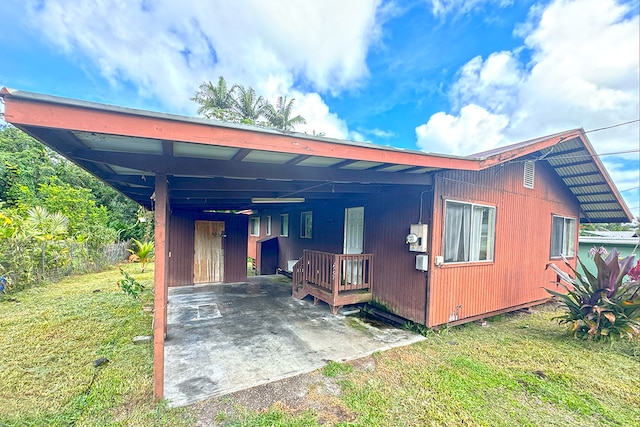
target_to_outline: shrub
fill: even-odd
[[[141,242],[136,239],[132,239],[136,245],[136,251],[129,249],[129,252],[137,256],[139,261],[141,264],[141,273],[144,273],[145,268],[147,263],[152,261],[154,256],[154,242]]]
[[[140,295],[145,289],[143,285],[138,282],[135,278],[131,276],[126,272],[120,268],[120,272],[123,276],[123,278],[117,281],[118,286],[122,289],[123,292],[134,299],[139,299]]]
[[[587,270],[580,259],[577,259],[584,273],[584,276],[577,271],[563,258],[566,265],[574,273],[575,278],[568,274],[554,264],[548,264],[546,268],[551,268],[559,277],[557,284],[566,290],[566,294],[546,289],[567,310],[563,315],[555,317],[562,324],[566,324],[570,335],[583,339],[594,340],[612,340],[622,337],[632,339],[640,335],[640,262],[633,268],[634,254],[619,261],[617,249],[613,249],[604,260],[599,252],[594,254],[594,259],[597,269],[597,277]]]

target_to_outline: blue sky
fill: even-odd
[[[190,99],[201,82],[224,76],[228,82],[250,85],[273,102],[279,94],[295,98],[298,112],[309,122],[297,131],[323,132],[329,136],[434,152],[464,155],[580,126],[590,130],[639,119],[639,62],[639,0],[419,0],[271,0],[204,1],[116,0],[4,0],[0,5],[0,86],[130,107],[195,116],[196,105]],[[587,134],[635,215],[640,215],[639,165],[640,125],[636,123]]]

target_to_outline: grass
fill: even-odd
[[[355,420],[335,423],[340,426],[390,426],[401,425],[466,426],[636,426],[640,417],[640,342],[592,343],[569,338],[564,333],[564,329],[551,319],[558,311],[552,304],[537,309],[535,314],[504,315],[490,320],[487,327],[471,324],[439,332],[428,333],[425,341],[407,347],[374,354],[375,369],[360,369],[330,361],[323,371],[325,376],[337,378],[341,391],[339,398],[355,416]],[[257,425],[319,425],[318,420],[310,420],[308,410],[303,408],[300,412],[273,407],[265,414],[255,413],[251,421]],[[228,425],[250,425],[241,423]]]
[[[563,328],[550,319],[558,313],[553,305],[547,305],[530,314],[505,315],[489,320],[487,328],[472,324],[427,334],[426,340],[411,346],[373,354],[368,364],[329,362],[322,372],[324,377],[340,385],[338,394],[321,396],[317,390],[306,396],[306,404],[297,409],[275,404],[265,412],[242,409],[233,417],[221,417],[215,422],[230,426],[319,426],[323,420],[314,405],[319,402],[335,401],[349,416],[330,425],[358,426],[432,425],[437,426],[632,426],[640,419],[640,342],[592,343],[566,337]],[[122,426],[193,425],[188,409],[172,409],[152,403],[152,345],[132,345],[133,336],[151,334],[151,316],[141,311],[141,303],[126,296],[115,284],[121,276],[115,267],[102,273],[71,277],[59,283],[27,290],[14,295],[21,303],[4,300],[0,304],[0,426]],[[139,265],[124,265],[125,270],[150,290],[152,286],[153,270],[140,274]],[[102,357],[108,358],[110,363],[94,369],[93,361]],[[148,301],[153,297],[146,291],[142,299]]]
[[[0,302],[0,426],[109,426],[128,425],[145,426],[168,425],[188,425],[184,410],[171,410],[153,403],[152,388],[152,345],[133,345],[132,338],[139,335],[151,335],[151,315],[143,312],[141,302],[131,299],[117,287],[116,282],[121,276],[116,267],[100,273],[70,277],[58,283],[26,290],[12,296],[20,302],[4,300]],[[149,289],[152,289],[153,268],[141,275],[139,263],[121,266]],[[96,369],[93,361],[103,357],[110,361]],[[148,290],[142,297],[142,301],[151,301],[153,297]]]

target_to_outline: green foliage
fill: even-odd
[[[286,97],[278,97],[275,106],[257,94],[253,88],[235,84],[229,87],[224,77],[220,76],[217,85],[213,85],[210,81],[202,83],[192,99],[199,105],[198,113],[206,117],[228,122],[257,125],[262,125],[284,131],[293,131],[296,125],[306,123],[305,119],[299,115],[293,116],[293,105],[294,99],[287,101]]]
[[[267,119],[269,126],[282,131],[294,131],[295,125],[302,124],[306,124],[306,121],[301,115],[293,116],[293,103],[295,99],[292,99],[287,102],[287,98],[280,96],[278,98],[275,106],[268,104],[265,108],[265,116]]]
[[[565,258],[565,264],[576,276],[571,276],[554,264],[547,265],[560,277],[557,284],[565,290],[567,294],[548,289],[547,290],[561,304],[566,308],[566,312],[556,318],[562,324],[566,324],[570,335],[583,339],[594,340],[613,340],[622,337],[632,339],[640,335],[640,283],[637,270],[640,270],[640,262],[633,268],[634,255],[618,260],[618,251],[614,248],[605,260],[598,252],[593,256],[597,269],[597,277],[587,270],[579,259],[584,275],[575,270]]]
[[[147,263],[151,262],[153,259],[155,246],[153,241],[145,242],[141,242],[136,239],[132,239],[136,245],[136,250],[129,249],[128,251],[137,256],[138,260],[141,264],[141,271],[143,274]]]
[[[141,295],[145,288],[142,284],[139,283],[136,279],[121,268],[119,270],[123,277],[119,280],[117,282],[118,285],[124,293],[134,299],[139,299]]]
[[[15,209],[19,216],[25,216],[27,211],[35,206],[42,206],[52,213],[60,212],[69,219],[68,228],[69,236],[82,239],[91,244],[101,244],[115,240],[117,232],[122,240],[127,240],[132,237],[143,238],[144,224],[138,222],[132,227],[139,206],[134,202],[13,126],[7,126],[0,129],[0,201],[5,203],[4,209]]]
[[[325,376],[330,377],[335,377],[343,375],[349,373],[353,371],[353,366],[349,364],[340,363],[333,361],[328,361],[327,365],[323,368],[323,372]]]
[[[133,237],[148,239],[151,223],[132,222],[137,218],[138,205],[18,129],[12,126],[0,127],[0,276],[10,278],[13,292],[76,272],[84,272],[102,268],[108,263],[121,260],[118,247],[110,245],[117,239],[127,240]]]

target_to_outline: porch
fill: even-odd
[[[165,397],[171,406],[181,406],[315,370],[324,366],[328,360],[343,361],[360,358],[375,352],[410,344],[425,338],[406,330],[390,327],[373,326],[358,319],[330,315],[325,307],[315,307],[310,301],[292,299],[290,280],[280,275],[250,277],[243,283],[192,286],[169,289],[167,337],[164,350],[164,371]]]
[[[332,314],[336,315],[339,309],[345,305],[361,303],[371,301],[373,288],[372,254],[337,254],[304,249],[302,258],[293,266],[292,277],[292,294],[296,299],[301,299],[308,295],[313,296],[315,305],[319,301],[323,301],[329,305]]]

